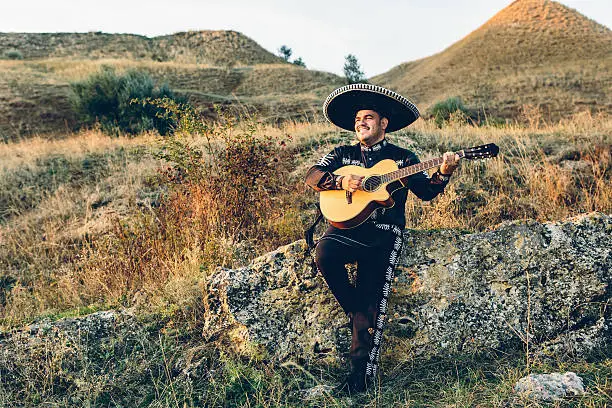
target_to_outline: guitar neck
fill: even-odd
[[[443,162],[443,157],[438,157],[433,159],[422,162],[388,173],[381,175],[381,183],[384,184],[392,182],[435,167],[440,166]],[[462,159],[465,155],[464,150],[455,153]]]

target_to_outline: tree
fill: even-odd
[[[288,62],[292,54],[292,49],[286,46],[287,45],[282,45],[278,50],[279,56]]]
[[[344,74],[349,84],[352,84],[361,82],[365,82],[365,78],[364,74],[361,70],[357,57],[349,53],[345,58],[345,63],[343,68]]]
[[[296,65],[301,67],[306,68],[306,64],[304,62],[301,57],[299,57],[292,62],[292,63]]]

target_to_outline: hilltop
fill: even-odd
[[[179,94],[184,96],[206,114],[213,114],[213,104],[227,105],[241,110],[256,111],[263,120],[276,122],[286,120],[317,116],[322,99],[333,89],[344,84],[343,79],[333,74],[305,69],[289,63],[267,51],[243,34],[232,31],[198,31],[150,38],[129,34],[83,33],[0,33],[0,56],[11,53],[19,55],[20,59],[0,61],[0,139],[8,140],[40,133],[65,132],[75,129],[77,120],[71,108],[69,99],[71,82],[82,80],[106,65],[114,66],[119,72],[131,69],[146,71],[159,83],[166,83]]]
[[[546,119],[556,120],[576,110],[612,111],[612,101],[609,90],[612,83],[612,30],[555,1],[543,0],[517,0],[498,13],[476,30],[438,54],[420,60],[404,63],[370,80],[374,83],[395,89],[410,96],[423,108],[451,96],[461,96],[468,105],[502,117],[513,118],[519,116],[523,104],[539,106]]]
[[[0,53],[10,50],[18,50],[26,60],[55,58],[92,59],[119,59],[150,60],[160,62],[172,61],[182,63],[194,63],[218,66],[231,66],[278,63],[284,62],[281,58],[265,50],[254,41],[243,34],[233,31],[189,31],[151,38],[132,34],[109,34],[100,32],[78,33],[0,33]]]

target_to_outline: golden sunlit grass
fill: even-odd
[[[100,70],[101,67],[106,65],[115,67],[119,73],[132,69],[144,70],[150,72],[170,72],[179,70],[188,72],[203,69],[216,68],[206,64],[187,63],[174,61],[165,61],[139,60],[124,58],[102,58],[93,60],[85,59],[77,59],[65,58],[53,58],[36,60],[32,61],[28,60],[0,60],[0,70],[4,71],[5,75],[11,73],[14,75],[20,74],[25,76],[45,73],[52,74],[50,77],[62,82],[80,81],[85,79],[90,75]]]
[[[51,155],[60,155],[68,157],[80,157],[92,153],[102,153],[117,148],[129,148],[152,145],[157,136],[150,134],[146,134],[135,137],[120,137],[112,138],[96,130],[88,130],[68,138],[47,138],[35,137],[12,144],[0,144],[0,171],[6,171],[21,166],[30,166],[35,165],[36,161]]]
[[[43,312],[97,304],[171,304],[178,286],[188,284],[187,293],[218,265],[237,266],[274,247],[301,238],[303,229],[313,220],[316,195],[301,182],[308,167],[337,144],[353,142],[350,132],[339,132],[326,123],[288,123],[281,127],[257,124],[255,139],[283,144],[271,146],[278,171],[265,170],[249,205],[225,187],[219,190],[209,184],[212,175],[175,185],[177,174],[149,153],[158,149],[160,139],[151,135],[111,139],[93,131],[60,140],[35,139],[0,146],[2,176],[0,202],[2,248],[0,259],[11,280],[2,313],[5,323],[15,324]],[[500,145],[500,157],[484,162],[464,162],[444,194],[428,204],[412,198],[408,201],[406,213],[409,228],[458,228],[483,231],[505,220],[532,218],[542,221],[556,220],[591,211],[612,212],[611,151],[612,119],[583,113],[556,125],[533,121],[535,126],[474,127],[452,122],[441,130],[431,121],[418,121],[409,130],[388,136],[393,142],[416,151],[423,161],[447,151],[492,142]],[[178,135],[184,149],[204,151],[203,160],[210,160],[210,151],[222,152],[223,138],[241,133],[240,129],[215,130],[213,140],[197,134]],[[230,161],[239,167],[238,156]]]

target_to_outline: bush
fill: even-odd
[[[210,232],[215,232],[220,236],[233,236],[238,240],[264,236],[270,237],[273,233],[268,230],[270,217],[275,211],[274,207],[279,205],[279,197],[274,203],[270,198],[279,193],[279,187],[286,185],[291,160],[286,149],[282,148],[284,141],[261,133],[264,128],[252,117],[243,117],[239,121],[218,110],[220,121],[216,123],[205,123],[192,108],[185,105],[177,105],[167,101],[155,102],[159,104],[176,118],[179,131],[177,135],[164,139],[159,157],[170,163],[170,172],[167,177],[175,183],[174,191],[185,195],[190,202],[199,196],[204,201],[212,201],[205,206],[205,214],[201,215],[212,219],[206,229]],[[201,149],[190,144],[182,135],[197,134],[204,136],[208,142]]]
[[[464,123],[468,121],[471,116],[469,110],[464,105],[462,101],[459,97],[451,97],[443,101],[438,102],[431,108],[430,113],[438,127],[441,127],[445,124],[451,121],[456,121],[458,120]]]
[[[22,53],[19,50],[13,49],[9,50],[6,50],[4,53],[4,57],[5,59],[16,60],[21,60],[24,58]]]
[[[162,135],[171,132],[175,124],[172,120],[165,115],[165,111],[160,107],[143,102],[149,99],[168,98],[174,100],[178,99],[166,84],[157,87],[154,81],[147,72],[131,70],[122,75],[118,75],[112,67],[104,66],[101,70],[82,82],[71,83],[72,93],[72,105],[85,125],[99,123],[105,133],[115,134],[124,133],[135,134],[150,130],[156,130]]]
[[[152,208],[129,222],[119,222],[112,233],[92,243],[81,269],[79,280],[83,284],[78,293],[84,298],[96,299],[102,291],[109,302],[119,301],[126,295],[128,300],[138,291],[164,293],[168,284],[183,274],[207,274],[219,266],[234,267],[259,254],[287,242],[285,213],[300,200],[293,193],[296,182],[291,175],[294,155],[279,136],[266,136],[264,127],[252,118],[242,118],[239,122],[218,110],[220,120],[216,122],[204,121],[192,107],[166,99],[149,102],[163,108],[176,119],[177,129],[173,134],[160,140],[161,144],[157,156],[168,163],[161,172],[159,180],[164,186],[165,193],[156,208]],[[298,239],[302,229],[289,239]],[[114,254],[111,260],[104,254]]]
[[[297,66],[299,66],[305,68],[306,68],[306,65],[304,61],[303,61],[301,57],[300,57],[296,59],[292,62],[292,63]]]

